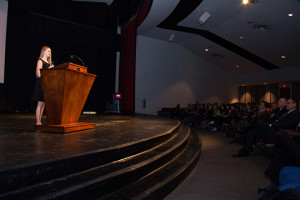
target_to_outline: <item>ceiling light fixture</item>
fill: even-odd
[[[244,39],[244,37],[242,36],[240,36],[240,39]]]
[[[171,43],[174,39],[175,37],[175,34],[174,33],[170,34],[170,35],[168,39]]]
[[[251,3],[254,4],[254,3],[258,3],[258,0],[242,0],[242,3],[245,5],[247,5]]]
[[[239,68],[241,66],[237,65],[236,64],[236,68]]]
[[[210,13],[206,12],[205,12],[199,17],[198,21],[201,25],[205,23],[209,18],[211,15]]]
[[[287,57],[285,56],[281,56],[282,59],[285,59]]]
[[[289,14],[287,15],[291,17],[294,15],[291,13]]]
[[[207,53],[209,51],[207,47],[205,50]]]

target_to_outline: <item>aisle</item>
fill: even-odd
[[[200,159],[197,165],[190,175],[168,196],[164,199],[167,200],[223,200],[253,200],[257,198],[257,188],[265,187],[269,182],[263,173],[270,161],[271,155],[268,153],[259,149],[255,148],[253,153],[249,157],[243,158],[233,158],[232,154],[237,152],[242,146],[238,144],[228,144],[232,138],[225,137],[225,133],[221,132],[211,132],[199,130],[199,133],[202,138],[202,151]]]

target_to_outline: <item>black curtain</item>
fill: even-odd
[[[35,67],[42,46],[49,46],[52,50],[52,57],[54,64],[58,64],[66,62],[71,62],[82,65],[81,60],[70,59],[70,55],[75,55],[81,58],[88,69],[89,73],[96,74],[97,76],[85,106],[84,110],[91,110],[99,112],[103,112],[106,108],[106,102],[111,100],[114,92],[115,84],[115,74],[116,52],[120,50],[120,37],[116,32],[115,26],[107,16],[111,16],[109,8],[106,4],[94,4],[90,7],[85,4],[80,4],[67,1],[59,5],[58,1],[28,1],[9,1],[9,5],[7,31],[6,52],[5,83],[0,85],[1,103],[0,111],[34,111],[35,105],[31,100],[35,78]],[[60,8],[56,7],[55,12],[51,12],[52,7],[60,5]],[[77,11],[82,7],[83,12]],[[74,13],[69,15],[65,13]]]

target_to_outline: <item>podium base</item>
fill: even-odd
[[[71,132],[95,128],[95,123],[78,122],[76,123],[65,124],[59,125],[42,125],[37,127],[37,130],[48,132],[66,133]]]

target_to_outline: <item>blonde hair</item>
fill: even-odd
[[[52,50],[51,49],[51,48],[47,46],[43,46],[40,53],[39,59],[40,59],[44,56],[44,52],[48,49]],[[52,55],[51,53],[50,57],[47,58],[48,63],[51,65],[52,65]]]

